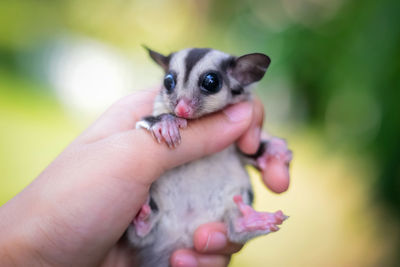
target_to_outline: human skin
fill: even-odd
[[[151,184],[165,171],[182,164],[222,150],[235,142],[243,152],[250,154],[256,152],[259,142],[264,112],[262,104],[257,100],[235,104],[218,113],[188,123],[188,128],[181,131],[182,142],[178,148],[171,150],[167,146],[158,144],[149,133],[141,129],[135,129],[135,123],[144,116],[150,114],[156,92],[152,89],[130,95],[120,100],[110,108],[91,126],[77,138],[25,189],[0,208],[0,266],[127,266],[130,255],[117,243],[147,198]],[[227,240],[225,224],[218,222],[212,222],[199,227],[194,234],[194,248],[175,251],[171,258],[171,266],[225,266],[229,263],[230,255],[240,250],[241,245],[231,243]],[[281,162],[277,162],[275,168],[279,171],[263,173],[263,179],[273,191],[281,192],[287,189],[290,180],[284,177],[279,177],[281,168],[285,167]]]

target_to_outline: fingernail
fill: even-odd
[[[173,265],[175,267],[197,267],[198,265],[197,259],[193,256],[189,254],[180,254],[175,257]]]
[[[242,121],[250,116],[252,111],[252,108],[249,102],[243,102],[241,103],[232,105],[222,111],[227,115],[229,121],[234,122],[238,122]]]
[[[214,232],[208,236],[208,239],[206,244],[203,250],[204,252],[207,251],[216,251],[224,248],[227,244],[227,240],[226,235],[220,232]]]

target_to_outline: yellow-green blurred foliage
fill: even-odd
[[[264,188],[255,170],[250,169],[256,190],[256,207],[261,210],[282,210],[291,216],[278,233],[252,241],[237,255],[233,257],[232,266],[393,266],[399,265],[400,233],[399,229],[400,207],[400,82],[400,27],[399,23],[400,1],[396,0],[214,0],[145,0],[137,1],[123,0],[107,1],[1,0],[0,8],[0,205],[5,203],[34,179],[47,164],[97,116],[116,99],[132,91],[146,88],[160,82],[161,71],[148,59],[140,44],[145,44],[165,54],[187,47],[211,47],[238,55],[256,51],[268,54],[272,59],[271,67],[256,92],[266,105],[266,128],[275,135],[286,137],[294,152],[291,187],[287,193],[275,195]]]

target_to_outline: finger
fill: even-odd
[[[151,113],[155,96],[159,90],[155,89],[150,89],[133,93],[121,99],[115,103],[96,121],[84,132],[78,138],[74,143],[90,143],[111,135],[118,132],[134,129],[136,122],[140,120],[143,117]]]
[[[225,224],[220,222],[213,222],[202,225],[198,228],[196,230],[194,234],[194,246],[196,251],[200,253],[209,254],[217,254],[230,255],[239,251],[243,245],[230,242],[227,236],[227,229]]]
[[[140,177],[144,179],[150,178],[151,180],[145,182],[152,182],[162,173],[169,169],[185,163],[217,152],[227,147],[240,137],[248,127],[251,121],[252,115],[252,104],[249,102],[242,102],[229,107],[223,111],[200,119],[191,121],[186,129],[181,131],[182,143],[174,150],[168,149],[168,147],[159,145],[148,132],[142,129],[132,130],[116,134],[109,138],[101,140],[100,146],[105,159],[109,162],[111,156],[113,158],[113,162],[117,162],[114,167],[116,172],[126,171],[120,175],[138,179],[139,174],[136,172],[140,169]]]
[[[254,99],[253,113],[253,117],[250,126],[246,132],[239,138],[237,144],[241,151],[247,154],[252,154],[256,153],[260,143],[260,136],[264,118],[264,109],[263,105],[259,99]]]
[[[228,265],[230,260],[230,256],[220,255],[212,255],[200,254],[192,250],[186,249],[182,249],[174,252],[172,255],[170,260],[172,267],[207,267],[211,266],[216,267],[224,267]]]

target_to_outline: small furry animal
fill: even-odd
[[[144,204],[127,231],[127,237],[137,252],[142,266],[160,267],[169,266],[169,259],[173,251],[179,248],[193,248],[193,234],[197,227],[207,222],[220,221],[226,223],[230,241],[243,244],[251,238],[277,231],[279,226],[287,217],[280,211],[274,213],[258,212],[252,209],[253,194],[247,171],[244,166],[249,163],[260,169],[268,168],[268,160],[272,157],[279,157],[288,167],[291,159],[291,152],[281,138],[262,140],[256,155],[246,155],[233,145],[220,152],[175,168],[162,175],[151,187],[148,201]],[[251,85],[262,79],[270,63],[270,58],[264,54],[256,53],[235,57],[217,50],[202,48],[189,48],[165,56],[147,48],[151,58],[162,67],[165,72],[163,86],[155,101],[152,115],[144,118],[137,123],[137,128],[144,128],[151,132],[158,142],[165,142],[171,148],[178,146],[181,141],[179,130],[187,126],[187,120],[194,119],[218,111],[231,104],[251,98]]]

